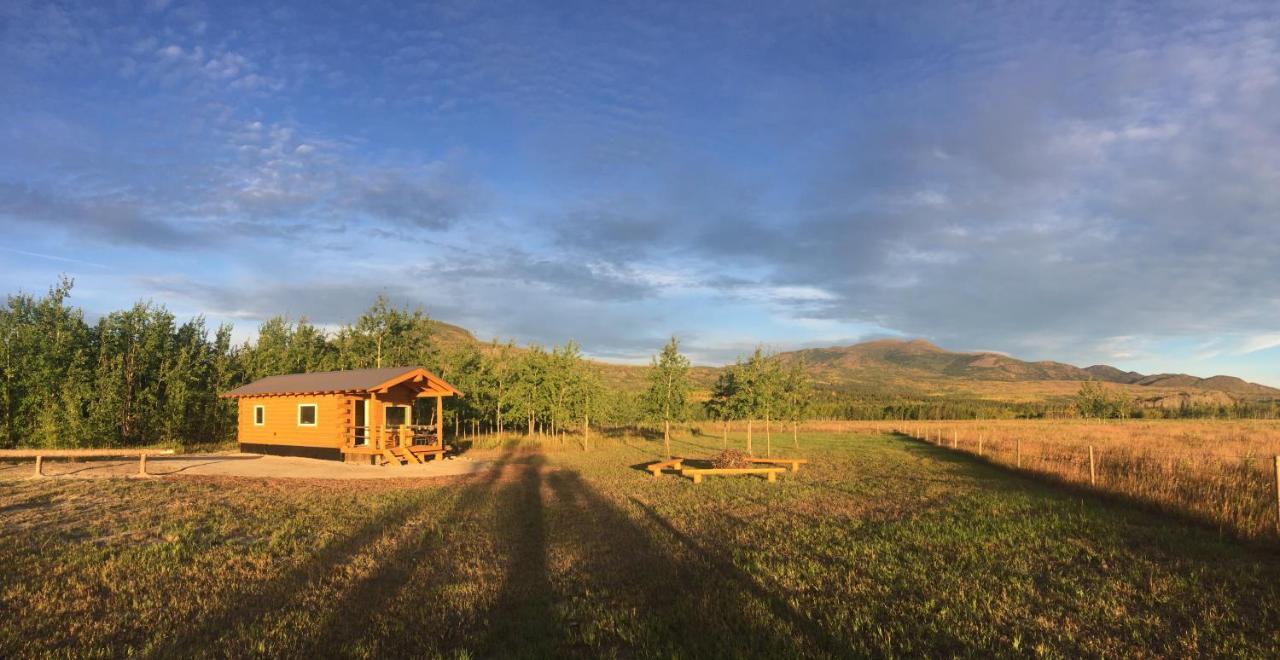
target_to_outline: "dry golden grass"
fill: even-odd
[[[982,420],[974,421],[815,422],[804,425],[808,431],[827,431],[899,433],[984,457],[989,462],[1126,497],[1168,512],[1184,515],[1245,539],[1280,539],[1280,511],[1277,506],[1275,457],[1280,454],[1280,420],[1137,420],[1115,421],[1064,420]],[[1095,479],[1090,479],[1089,448],[1093,446]]]

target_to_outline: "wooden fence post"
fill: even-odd
[[[1277,530],[1280,531],[1280,455],[1276,455],[1274,458],[1275,482],[1275,486],[1277,510]]]
[[[958,449],[958,433],[953,430],[953,435],[952,448],[953,450]]]
[[[37,455],[35,459],[35,476],[40,477],[44,476],[42,470],[42,456]]]
[[[147,472],[146,465],[147,455],[144,453],[140,454],[139,469],[139,476],[147,476]]]
[[[1091,444],[1089,447],[1089,460],[1090,480],[1091,486],[1096,486],[1096,469],[1094,448]]]
[[[1016,442],[1016,466],[1019,470],[1021,468],[1021,464],[1022,452],[1021,446],[1022,446],[1021,438],[1018,438]]]
[[[984,436],[980,435],[978,440],[977,453],[979,456],[983,456],[983,448]]]

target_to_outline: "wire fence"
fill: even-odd
[[[949,429],[937,424],[881,428],[946,449],[977,456],[986,462],[1106,493],[1117,494],[1156,508],[1187,516],[1218,527],[1222,532],[1248,539],[1280,540],[1280,452],[1264,453],[1270,442],[1256,449],[1221,447],[1206,450],[1189,447],[1145,446],[1141,443],[1090,442],[1089,438],[1056,437],[1049,439],[1035,437],[1034,429],[1014,426],[1003,429],[953,427]]]

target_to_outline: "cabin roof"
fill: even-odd
[[[421,367],[390,367],[280,375],[266,377],[226,392],[221,396],[232,397],[263,395],[357,392],[365,392],[381,390],[408,380],[425,383],[448,394],[462,395],[456,388]]]

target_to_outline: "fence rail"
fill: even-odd
[[[14,449],[0,450],[0,459],[19,458],[34,458],[34,477],[45,477],[43,470],[44,458],[110,458],[139,457],[139,476],[147,476],[146,460],[148,456],[175,454],[173,449],[131,449],[123,448],[121,449]]]

